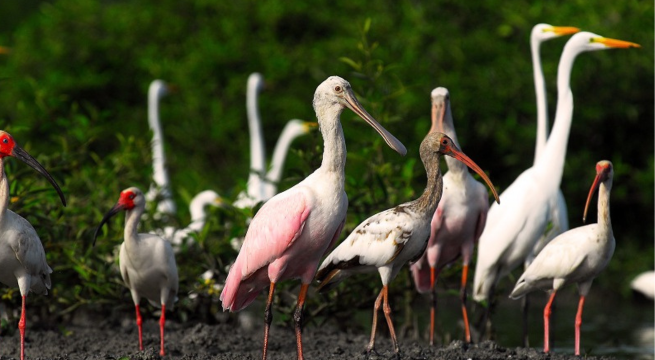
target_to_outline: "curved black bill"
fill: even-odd
[[[99,233],[103,225],[112,217],[119,212],[125,208],[122,204],[118,203],[110,210],[106,213],[101,221],[94,234],[93,246],[95,246],[96,240]]]
[[[34,169],[48,179],[58,193],[63,205],[66,206],[66,201],[64,195],[62,191],[54,179],[45,169],[41,164],[28,153],[17,145],[15,145],[12,151],[11,156],[15,157],[22,161]]]

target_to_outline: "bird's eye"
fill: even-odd
[[[3,143],[8,144],[8,140],[9,139],[5,138],[3,139]]]
[[[443,139],[442,141],[442,145],[448,145],[448,140],[447,139]]]
[[[337,85],[336,87],[335,85],[334,91],[338,93],[340,93],[342,90],[341,86]]]
[[[133,200],[135,197],[134,193],[133,195],[132,193],[130,196],[129,194],[129,199]]]

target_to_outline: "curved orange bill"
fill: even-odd
[[[610,38],[598,37],[600,38],[595,38],[591,41],[601,43],[611,48],[638,48],[642,47],[639,44],[631,42],[620,40]]]
[[[584,211],[583,216],[583,223],[585,223],[588,209],[588,207],[593,196],[601,181],[601,178],[603,173],[599,172],[598,172],[593,183],[589,192]]]
[[[443,122],[445,117],[446,109],[446,104],[445,100],[443,101],[433,102],[432,107],[432,124],[431,128],[429,132],[443,132]]]
[[[466,155],[453,145],[450,146],[450,152],[446,154],[460,161],[465,164],[481,176],[487,184],[491,190],[495,198],[497,203],[500,204],[499,197],[495,188],[491,181],[481,168],[472,160]]]
[[[356,98],[350,89],[345,90],[345,98],[347,107],[350,109],[372,126],[383,138],[388,145],[397,152],[402,155],[405,155],[407,151],[404,145],[400,141],[377,122],[358,102]]]
[[[94,234],[93,246],[95,246],[96,240],[103,225],[112,217],[119,212],[124,209],[124,205],[119,202],[110,210],[106,213],[101,221],[100,225],[96,228],[96,230]]]
[[[553,26],[552,31],[556,34],[562,36],[576,33],[580,31],[580,29],[576,27],[560,26]]]

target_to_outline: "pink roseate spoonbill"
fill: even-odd
[[[541,236],[545,233],[548,222],[551,199],[556,196],[560,186],[564,165],[566,150],[573,112],[573,96],[570,86],[570,75],[575,58],[583,52],[616,48],[632,48],[640,46],[630,42],[606,38],[589,32],[579,32],[571,37],[565,46],[559,62],[558,71],[558,101],[553,130],[536,164],[522,173],[500,196],[504,206],[492,205],[488,213],[487,224],[480,238],[474,282],[473,297],[478,302],[487,301],[498,281],[524,262]]]
[[[131,187],[122,191],[116,204],[103,218],[94,235],[94,245],[101,228],[109,219],[120,211],[125,210],[126,216],[124,234],[124,241],[121,245],[119,256],[119,263],[122,279],[130,290],[135,307],[139,339],[139,349],[143,351],[142,332],[142,320],[139,307],[141,297],[145,297],[153,306],[161,306],[160,327],[160,355],[165,355],[164,339],[165,313],[166,309],[172,310],[178,290],[178,275],[174,253],[169,242],[154,234],[137,233],[138,224],[141,216],[145,210],[145,196],[137,187]]]
[[[49,181],[58,193],[63,205],[66,206],[65,198],[60,188],[52,176],[44,169],[42,165],[17,144],[11,135],[4,131],[0,130],[0,271],[0,282],[11,287],[19,287],[22,299],[21,317],[18,325],[21,341],[21,360],[24,360],[24,343],[26,323],[26,316],[25,311],[27,294],[31,291],[37,294],[46,294],[51,287],[50,274],[53,270],[47,265],[44,249],[40,239],[32,225],[21,216],[8,209],[9,197],[9,183],[4,170],[5,157],[14,157],[24,162],[41,174]]]
[[[382,303],[385,316],[390,332],[395,354],[399,355],[399,348],[391,317],[391,309],[388,302],[388,285],[396,276],[404,264],[419,258],[425,250],[431,230],[430,223],[442,195],[442,179],[438,163],[442,154],[451,156],[469,166],[483,178],[497,197],[492,183],[486,175],[473,161],[460,151],[451,138],[440,132],[430,132],[421,143],[420,156],[427,173],[427,185],[423,193],[418,199],[387,210],[372,216],[363,222],[335,249],[327,257],[320,266],[316,279],[320,282],[319,289],[332,287],[349,275],[359,272],[378,269],[383,285],[374,305],[371,339],[367,347],[367,354],[374,350],[378,311]]]
[[[548,353],[550,349],[549,342],[549,320],[551,312],[551,307],[557,292],[561,287],[569,283],[577,283],[580,297],[575,323],[575,356],[580,355],[580,328],[582,321],[582,312],[585,300],[593,281],[608,264],[615,250],[615,239],[613,234],[610,216],[610,195],[613,179],[613,167],[610,161],[603,160],[596,164],[596,176],[587,199],[583,219],[585,219],[590,202],[597,188],[599,188],[598,203],[598,223],[579,227],[566,232],[557,237],[544,247],[518,281],[510,296],[513,300],[519,298],[534,290],[542,290],[551,291],[550,298],[544,309],[544,352]]]
[[[431,292],[432,296],[430,331],[430,344],[434,345],[434,322],[436,303],[435,283],[441,269],[461,256],[463,264],[460,295],[466,342],[471,342],[468,318],[466,307],[466,287],[469,263],[473,252],[474,245],[477,241],[486,223],[486,214],[489,207],[488,194],[484,185],[473,178],[469,173],[466,165],[452,157],[445,157],[449,170],[443,177],[443,184],[444,192],[437,208],[433,214],[427,249],[421,258],[410,267],[417,290],[421,293]],[[447,134],[459,149],[459,145],[453,123],[448,90],[442,86],[433,90],[431,94],[432,106],[432,124],[431,132],[437,131]]]
[[[163,141],[163,132],[159,115],[159,104],[161,99],[171,92],[170,87],[163,81],[158,79],[151,82],[148,92],[148,120],[150,128],[153,133],[153,137],[151,143],[153,167],[153,183],[146,195],[147,201],[157,201],[155,217],[158,218],[164,215],[174,215],[176,212],[176,206],[172,194],[169,176],[166,167],[166,160]]]
[[[345,220],[348,201],[344,188],[346,153],[345,139],[340,121],[340,115],[344,108],[349,108],[376,129],[390,147],[403,155],[407,152],[403,144],[381,126],[358,102],[349,83],[338,76],[331,76],[317,87],[314,96],[313,105],[324,141],[324,149],[321,167],[295,186],[275,196],[265,203],[253,218],[238,256],[230,270],[220,297],[224,310],[238,311],[249,305],[266,286],[270,285],[265,311],[263,358],[267,358],[268,336],[272,318],[271,307],[276,284],[283,280],[301,278],[301,287],[294,316],[298,359],[303,359],[301,335],[302,311],[308,287],[314,276],[320,259],[338,238]]]
[[[533,69],[533,75],[537,105],[537,129],[535,150],[534,165],[545,148],[548,131],[548,112],[545,82],[541,64],[540,49],[541,43],[559,37],[576,33],[580,31],[577,27],[570,27],[554,26],[547,24],[536,24],[532,30],[530,40]],[[550,240],[569,229],[567,208],[563,193],[558,189],[557,194],[550,199],[549,205],[550,209],[548,221],[550,225],[537,242],[531,253],[529,253],[524,264],[525,269],[533,259]],[[529,348],[528,329],[527,331],[529,302],[527,295],[523,300],[523,330],[524,346]]]
[[[647,271],[640,274],[631,281],[631,287],[633,290],[642,294],[646,297],[651,300],[655,299],[655,271]]]
[[[270,169],[266,174],[266,181],[264,184],[264,196],[263,200],[266,201],[274,196],[277,192],[277,188],[282,176],[282,172],[284,165],[291,143],[298,137],[308,133],[317,126],[317,123],[304,121],[296,119],[291,119],[285,126],[276,144],[274,151]]]

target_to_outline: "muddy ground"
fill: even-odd
[[[126,318],[120,321],[104,319],[94,325],[79,325],[61,326],[57,329],[30,328],[29,323],[26,335],[26,358],[33,359],[159,359],[159,329],[157,320],[144,320],[143,335],[145,351],[139,353],[136,328],[133,322]],[[227,324],[208,325],[168,321],[166,328],[166,358],[185,359],[261,359],[263,328],[255,326],[250,332]],[[468,346],[460,341],[453,341],[449,346],[432,348],[427,343],[401,339],[401,359],[442,359],[447,360],[464,359],[553,359],[580,359],[569,354],[558,354],[546,355],[535,349],[503,348],[490,341]],[[366,359],[363,350],[368,342],[368,333],[347,333],[328,326],[322,327],[310,326],[303,333],[304,354],[307,359]],[[294,332],[291,328],[273,327],[270,336],[269,359],[295,359],[296,353]],[[11,335],[0,338],[0,360],[19,359],[19,336],[17,332]],[[371,360],[392,358],[391,345],[388,337],[380,335],[376,347],[380,354],[369,356]],[[587,359],[614,359],[609,357],[587,357]]]

